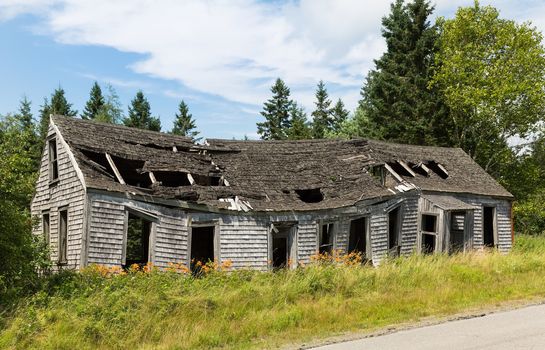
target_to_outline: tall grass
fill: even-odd
[[[318,264],[295,270],[267,273],[248,271],[214,272],[202,278],[163,272],[144,273],[140,272],[106,278],[95,272],[59,274],[46,282],[42,291],[22,301],[16,312],[10,316],[0,334],[0,348],[29,349],[148,349],[256,348],[273,347],[353,331],[370,331],[389,325],[419,320],[429,316],[442,316],[467,310],[485,308],[513,300],[545,298],[545,238],[520,236],[511,254],[503,255],[495,252],[463,254],[454,256],[414,256],[387,261],[379,267]]]

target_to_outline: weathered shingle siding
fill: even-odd
[[[42,213],[48,210],[50,215],[50,246],[51,258],[53,262],[58,262],[58,234],[59,208],[68,207],[67,258],[68,263],[66,267],[71,269],[80,267],[82,247],[82,236],[84,228],[85,189],[68,154],[68,150],[57,135],[56,139],[59,177],[59,181],[55,184],[50,186],[49,175],[49,152],[47,144],[42,155],[38,180],[36,184],[36,192],[31,205],[31,211],[32,215],[39,218],[39,222],[32,231],[36,234],[42,234],[43,230]],[[55,129],[50,125],[47,138],[55,136]]]
[[[252,218],[231,216],[233,217],[225,217],[220,225],[220,256],[222,261],[229,260],[233,262],[233,268],[238,269],[242,268],[247,269],[251,268],[265,271],[268,267],[268,227],[266,223]]]
[[[87,260],[88,264],[117,265],[121,264],[124,235],[125,215],[125,207],[115,202],[100,200],[91,200],[88,246],[87,250],[88,258]]]
[[[372,260],[373,264],[378,265],[382,259],[386,257],[388,253],[388,214],[383,211],[373,213],[370,220],[371,242]]]
[[[473,247],[478,249],[483,247],[483,206],[491,206],[496,208],[496,217],[498,242],[497,246],[500,251],[505,252],[509,251],[512,247],[511,202],[507,200],[498,199],[479,196],[462,195],[458,195],[455,197],[467,203],[477,206],[474,212],[474,232]]]
[[[298,253],[298,261],[304,264],[308,264],[311,260],[311,256],[315,255],[317,251],[317,224],[315,220],[307,220],[305,221],[300,221],[298,227],[297,237],[298,241],[298,245],[297,249]]]
[[[417,250],[418,230],[418,197],[415,196],[406,198],[402,204],[401,241],[401,255],[408,255],[413,253]]]

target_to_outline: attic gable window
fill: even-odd
[[[49,171],[49,179],[50,183],[58,181],[59,176],[58,165],[58,152],[57,148],[56,139],[55,138],[48,140],[48,147],[49,167],[48,165]]]

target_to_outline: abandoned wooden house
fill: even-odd
[[[313,254],[335,251],[360,251],[368,261],[378,265],[383,257],[415,253],[447,253],[494,247],[506,253],[512,246],[512,196],[460,149],[403,145],[367,140],[250,141],[209,140],[202,146],[185,137],[52,115],[32,209],[33,215],[41,217],[34,233],[44,234],[49,244],[52,259],[59,268],[79,268],[92,264],[124,266],[134,263],[151,263],[162,268],[171,262],[189,264],[193,261],[231,261],[234,268],[270,269],[308,263]]]

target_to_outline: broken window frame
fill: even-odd
[[[330,220],[326,221],[321,219],[318,226],[318,235],[317,246],[316,250],[318,254],[322,254],[322,247],[326,246],[325,244],[322,244],[322,240],[324,232],[323,231],[323,227],[327,225],[329,229],[328,228],[329,238],[329,242],[327,246],[330,246],[328,250],[330,255],[336,250],[337,244],[337,237],[338,225],[336,221],[332,221]]]
[[[57,259],[57,265],[64,265],[68,264],[68,254],[69,228],[69,222],[68,207],[63,207],[58,210],[57,235],[57,250],[58,254]]]
[[[214,235],[213,239],[214,251],[214,261],[220,265],[222,261],[221,257],[220,240],[221,228],[219,220],[195,221],[189,218],[187,242],[187,267],[190,268],[191,266],[192,247],[193,235],[193,228],[202,227],[214,227]]]
[[[49,183],[52,184],[57,183],[59,180],[58,154],[57,138],[53,136],[53,138],[48,139],[48,169]]]
[[[402,229],[403,207],[401,203],[400,204],[388,208],[386,212],[387,216],[387,240],[388,254],[391,256],[398,256],[400,252],[401,248],[402,234]],[[396,235],[395,245],[391,247],[390,241],[391,243],[390,220],[390,214],[397,210],[397,222],[395,235]]]
[[[42,232],[44,240],[47,246],[48,248],[50,243],[51,225],[51,219],[50,212],[51,211],[47,210],[42,212]]]
[[[125,211],[123,237],[122,252],[121,261],[121,265],[125,266],[126,264],[127,249],[128,237],[129,215],[130,214],[139,218],[147,221],[150,223],[148,243],[148,259],[147,259],[149,263],[154,263],[155,259],[155,250],[156,230],[159,219],[156,215],[143,209],[130,206],[125,206]]]
[[[268,243],[268,269],[271,270],[280,269],[274,267],[273,254],[273,241],[276,235],[281,234],[282,236],[286,235],[286,245],[287,243],[286,251],[287,255],[286,260],[287,264],[284,268],[292,269],[297,267],[298,261],[297,243],[298,237],[298,223],[290,221],[285,222],[276,221],[278,222],[271,222],[269,226]]]
[[[439,250],[439,234],[440,216],[438,213],[426,212],[421,212],[419,216],[420,223],[419,224],[420,229],[419,252],[420,254],[424,254],[423,246],[424,240],[424,235],[430,235],[435,237],[435,246],[430,254],[436,254]],[[424,230],[423,225],[424,217],[426,216],[435,217],[435,231],[430,231]]]
[[[350,218],[349,224],[349,228],[347,246],[347,253],[351,253],[350,249],[350,242],[351,228],[352,222],[360,219],[364,219],[365,235],[365,256],[363,256],[363,262],[372,260],[371,234],[371,215],[365,215],[363,216],[359,216]]]

